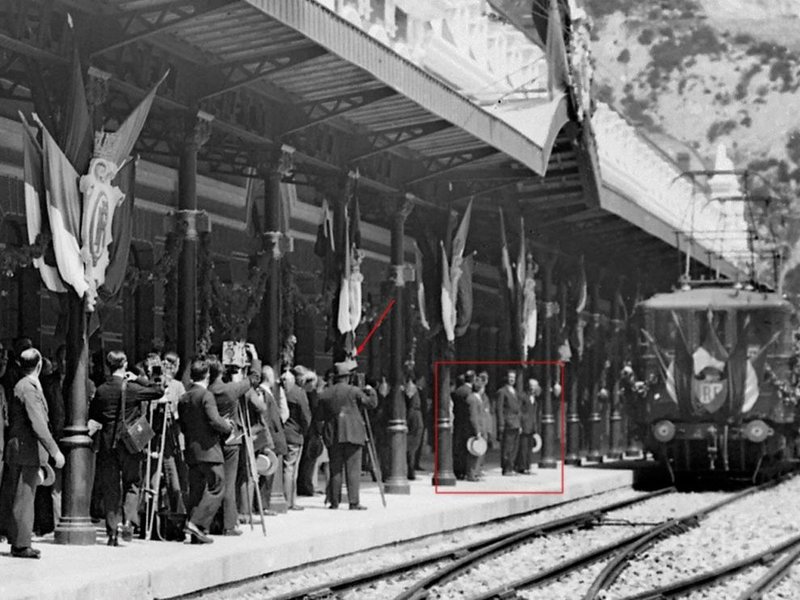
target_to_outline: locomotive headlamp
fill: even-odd
[[[774,432],[765,422],[759,419],[755,419],[747,423],[744,428],[744,435],[750,442],[758,443],[762,442]]]
[[[675,437],[676,429],[674,423],[668,420],[661,420],[654,424],[652,428],[653,434],[657,441],[664,443],[670,442]]]

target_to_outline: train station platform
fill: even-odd
[[[0,597],[4,600],[136,600],[165,599],[375,547],[476,524],[610,490],[632,485],[632,473],[628,470],[593,469],[566,466],[563,473],[563,493],[558,493],[561,487],[561,469],[535,470],[529,475],[502,477],[498,466],[487,469],[485,481],[478,483],[459,482],[455,487],[439,488],[438,492],[479,492],[453,494],[436,492],[429,473],[422,473],[410,485],[410,495],[387,495],[387,508],[382,507],[377,486],[363,478],[361,498],[367,511],[349,511],[345,500],[336,512],[323,506],[323,496],[301,497],[299,503],[306,510],[266,518],[267,537],[263,537],[259,524],[252,530],[245,524],[242,537],[215,537],[212,545],[199,545],[137,540],[118,548],[107,548],[104,536],[98,536],[98,545],[86,547],[60,546],[53,543],[52,534],[33,542],[42,552],[41,560],[11,559],[7,545],[0,554]]]

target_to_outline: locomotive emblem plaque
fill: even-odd
[[[695,411],[703,410],[709,413],[716,412],[724,403],[727,396],[728,386],[728,382],[720,377],[721,373],[717,372],[709,375],[702,379],[694,379],[692,383],[692,398]]]

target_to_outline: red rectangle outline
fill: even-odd
[[[454,365],[471,366],[475,365],[518,366],[557,366],[560,370],[560,383],[561,387],[560,402],[560,457],[561,461],[560,472],[560,490],[522,491],[441,491],[438,482],[438,472],[439,430],[438,426],[434,427],[434,454],[433,477],[435,494],[440,495],[563,495],[565,491],[565,438],[566,434],[565,421],[565,363],[561,361],[481,361],[452,360],[454,361],[434,361],[434,417],[438,423],[439,407],[439,366],[444,365]]]

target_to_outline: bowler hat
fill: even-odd
[[[39,481],[39,485],[47,487],[52,485],[55,481],[55,470],[48,464],[40,466],[38,473]]]
[[[542,439],[540,434],[536,433],[532,435],[533,441],[532,452],[538,452],[542,447]]]
[[[277,471],[278,461],[277,457],[273,451],[269,449],[264,449],[256,458],[256,468],[259,475],[264,476],[268,476],[272,475]]]
[[[349,374],[357,368],[357,363],[354,359],[350,358],[340,362],[335,363],[334,366],[336,370],[336,375],[340,377],[345,376]]]
[[[487,441],[482,437],[476,437],[470,437],[467,441],[467,449],[470,454],[477,457],[483,456],[487,450]]]

